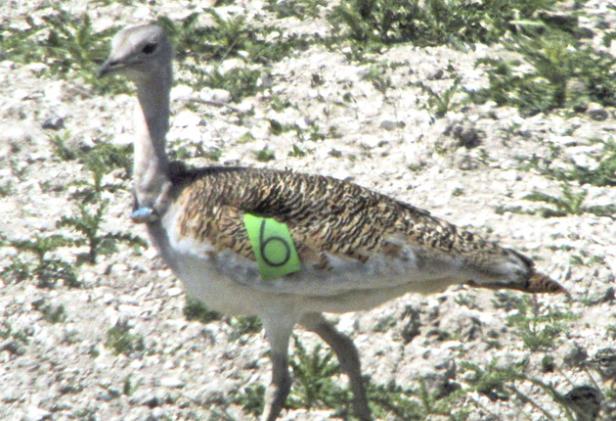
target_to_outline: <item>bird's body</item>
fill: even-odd
[[[188,291],[214,309],[228,313],[258,315],[276,307],[277,301],[291,303],[300,311],[346,312],[371,308],[406,291],[428,293],[441,290],[451,284],[473,279],[497,280],[515,271],[530,272],[527,261],[517,254],[432,216],[427,212],[347,182],[327,177],[261,169],[220,167],[194,171],[177,170],[172,176],[172,203],[158,223],[151,223],[149,229],[152,240],[169,265],[186,284]],[[287,225],[301,261],[301,270],[272,280],[262,279],[243,219],[245,213],[270,217]]]
[[[365,310],[408,292],[430,293],[441,290],[452,284],[466,283],[480,287],[517,289],[529,292],[559,292],[564,290],[556,282],[535,271],[532,261],[519,253],[496,244],[432,216],[428,212],[348,182],[327,177],[263,169],[213,167],[193,171],[168,161],[165,151],[165,136],[168,125],[171,76],[171,47],[163,31],[154,24],[124,29],[114,39],[110,56],[100,73],[123,72],[137,84],[139,103],[136,119],[135,159],[135,193],[137,206],[133,215],[135,220],[146,223],[151,241],[174,272],[185,283],[188,293],[205,302],[209,308],[229,314],[257,315],[261,318],[272,349],[273,377],[266,398],[264,419],[273,420],[280,413],[290,387],[287,356],[289,336],[295,324],[300,324],[319,335],[333,348],[350,379],[356,414],[363,419],[370,419],[357,353],[351,339],[336,331],[320,313]],[[278,240],[292,244],[297,253],[298,266],[288,273],[267,280],[259,263],[258,252],[245,219],[249,215],[285,225],[289,238]]]

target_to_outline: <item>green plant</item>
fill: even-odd
[[[274,119],[269,119],[270,131],[271,134],[275,135],[279,135],[287,131],[294,130],[298,130],[298,126],[295,124],[283,124],[278,121]]]
[[[387,74],[387,65],[382,63],[377,64],[373,64],[368,67],[367,72],[362,75],[362,79],[370,81],[376,89],[385,95],[388,90],[393,86],[391,79]]]
[[[51,135],[48,138],[53,148],[55,155],[59,157],[62,161],[73,160],[77,160],[84,165],[89,172],[91,177],[90,182],[86,181],[78,181],[72,184],[84,188],[74,194],[77,197],[83,202],[95,202],[99,200],[102,192],[105,191],[113,192],[122,188],[122,185],[103,183],[103,177],[114,169],[119,168],[124,169],[124,178],[129,178],[131,173],[132,165],[131,155],[132,151],[132,145],[123,146],[119,146],[104,142],[97,143],[95,146],[86,151],[71,147],[67,143],[70,138],[70,133],[65,131],[61,134]]]
[[[265,387],[259,383],[258,385],[250,385],[246,387],[240,392],[237,393],[233,399],[233,403],[240,405],[246,413],[258,417],[262,413],[264,406]]]
[[[265,162],[270,161],[275,159],[275,152],[267,147],[263,147],[265,148],[261,149],[255,153],[255,156],[258,161]]]
[[[507,400],[514,396],[523,402],[531,405],[549,420],[562,419],[555,416],[538,402],[525,394],[516,384],[525,382],[530,383],[539,389],[563,410],[560,415],[571,421],[575,420],[572,411],[576,409],[575,402],[570,401],[552,385],[547,383],[536,377],[528,376],[525,372],[529,363],[526,360],[506,366],[499,365],[494,359],[487,366],[483,367],[475,363],[463,361],[459,364],[461,371],[469,373],[466,377],[471,388],[493,400],[499,399]]]
[[[110,169],[100,162],[94,160],[92,161],[88,161],[86,165],[89,171],[91,178],[89,182],[85,180],[80,180],[73,183],[73,185],[80,187],[81,189],[73,193],[73,197],[79,200],[80,204],[83,205],[87,203],[97,203],[101,201],[101,194],[105,191],[113,192],[119,189],[121,187],[117,185],[103,184],[103,178],[108,172]]]
[[[523,378],[523,374],[527,367],[527,360],[507,366],[501,366],[495,361],[491,361],[485,368],[475,363],[463,361],[459,363],[461,370],[472,373],[471,375],[466,377],[469,385],[479,393],[488,397],[492,400],[509,400],[513,393],[508,383]]]
[[[70,132],[66,130],[60,133],[56,133],[48,134],[48,139],[52,146],[54,151],[54,154],[58,157],[63,161],[68,161],[76,159],[78,155],[76,151],[67,146],[66,142],[67,143],[70,138]]]
[[[178,23],[166,17],[160,17],[158,21],[167,31],[170,35],[176,48],[178,56],[183,65],[188,63],[187,58],[202,61],[221,61],[227,58],[247,54],[250,61],[263,64],[282,59],[292,51],[297,49],[306,48],[309,43],[306,39],[294,36],[284,36],[282,31],[272,26],[257,27],[247,23],[245,17],[241,15],[224,18],[213,9],[205,10],[213,19],[215,25],[207,26],[202,26],[198,24],[199,13],[192,13]],[[185,67],[191,71],[195,71],[194,67]]]
[[[213,161],[219,161],[221,157],[223,152],[220,148],[214,147],[207,150],[204,154],[204,156]]]
[[[523,297],[525,298],[517,302],[517,313],[507,317],[507,325],[514,328],[516,333],[531,351],[536,351],[540,349],[550,349],[556,347],[556,340],[566,328],[566,323],[571,321],[576,318],[573,314],[566,312],[562,312],[548,307],[542,310],[537,302],[533,302],[529,297]]]
[[[547,203],[553,207],[541,207],[533,212],[538,212],[544,217],[558,217],[570,215],[580,215],[586,213],[590,213],[599,216],[606,216],[614,219],[616,216],[616,205],[585,206],[584,202],[588,193],[585,189],[578,192],[573,191],[569,184],[563,183],[561,186],[561,196],[554,196],[539,192],[534,192],[524,197],[527,200],[542,203]]]
[[[111,349],[115,355],[123,354],[127,356],[135,352],[140,352],[145,350],[144,340],[142,336],[143,335],[130,333],[131,329],[126,322],[118,321],[115,326],[111,328],[107,331],[105,343],[104,342],[105,347]]]
[[[240,316],[236,317],[233,317],[227,320],[227,323],[233,328],[233,332],[229,335],[231,340],[236,340],[244,335],[257,333],[262,330],[262,323],[260,319],[256,317],[252,316]]]
[[[334,33],[342,40],[350,38],[356,47],[371,50],[378,49],[384,46],[404,42],[411,42],[421,46],[432,45],[470,43],[478,42],[491,43],[502,39],[505,34],[523,32],[527,27],[563,25],[551,22],[548,15],[539,13],[548,9],[555,4],[555,0],[521,0],[513,3],[506,0],[488,0],[480,2],[470,2],[462,0],[344,0],[332,10],[328,17]],[[575,24],[574,20],[567,23],[566,29]]]
[[[102,192],[107,191],[114,192],[122,186],[103,183],[103,177],[114,168],[121,168],[125,170],[127,177],[130,173],[131,163],[130,155],[131,149],[128,145],[124,147],[101,142],[87,152],[81,152],[74,154],[78,159],[89,170],[91,177],[91,182],[79,181],[74,184],[84,188],[73,195],[80,200],[77,206],[77,213],[71,216],[64,216],[56,223],[56,227],[68,227],[79,233],[81,237],[73,240],[73,244],[79,246],[86,245],[89,249],[84,261],[92,264],[96,262],[98,255],[103,254],[109,254],[116,251],[116,242],[125,242],[133,246],[145,247],[146,243],[140,238],[131,234],[114,232],[102,233],[101,227],[109,202],[102,199]],[[63,150],[67,148],[56,139],[56,144]]]
[[[367,392],[375,418],[382,419],[411,420],[429,420],[445,416],[452,420],[465,420],[470,413],[468,408],[456,409],[453,405],[463,397],[462,390],[457,387],[451,387],[451,391],[444,395],[439,395],[440,392],[428,390],[425,379],[419,379],[417,388],[402,387],[392,381],[385,385],[367,383]]]
[[[127,83],[118,80],[101,82],[96,76],[97,64],[103,61],[110,36],[118,29],[114,27],[101,31],[94,31],[89,15],[85,14],[75,17],[59,6],[55,6],[52,13],[42,17],[44,24],[38,24],[30,17],[26,18],[27,27],[23,29],[12,28],[0,32],[0,48],[11,60],[21,63],[41,62],[46,65],[45,73],[69,79],[79,78],[94,88],[97,93],[118,92],[127,92]]]
[[[306,151],[295,144],[292,145],[292,150],[287,154],[291,157],[293,157],[300,158],[306,156],[307,152]]]
[[[552,165],[555,158],[553,155],[542,159],[533,156],[528,163],[521,168],[534,168],[542,174],[551,178],[566,182],[575,181],[581,184],[588,184],[598,186],[616,186],[616,141],[611,138],[606,141],[598,139],[594,142],[601,143],[603,147],[598,151],[590,156],[598,161],[598,165],[594,168],[590,168],[578,165],[574,161],[570,161],[566,167],[561,166],[557,167]]]
[[[223,89],[229,91],[233,102],[239,102],[242,98],[256,94],[261,88],[257,83],[262,71],[259,69],[252,69],[240,67],[235,67],[228,70],[223,73],[216,67],[207,73],[198,66],[189,66],[197,77],[197,81],[192,84],[195,86],[205,86],[218,89]]]
[[[202,323],[206,324],[212,321],[220,320],[223,316],[219,313],[214,311],[209,310],[204,303],[200,300],[191,297],[187,297],[183,312],[184,315],[187,320],[196,320]]]
[[[371,382],[367,383],[367,391],[373,414],[378,419],[388,419],[393,416],[394,419],[402,420],[406,419],[411,420],[419,420],[425,418],[419,401],[410,398],[414,393],[412,389],[403,388],[392,381],[385,385],[378,385]]]
[[[31,263],[19,257],[15,257],[12,263],[5,267],[1,272],[2,277],[10,281],[19,282],[34,277],[38,282],[38,287],[48,288],[55,287],[58,281],[62,281],[67,287],[80,287],[81,285],[70,264],[60,259],[47,256],[49,253],[59,248],[74,245],[73,240],[57,234],[46,236],[35,235],[32,239],[24,240],[13,240],[6,242],[12,247],[21,252],[25,252],[35,255],[36,261]]]
[[[333,353],[329,350],[323,352],[321,344],[317,344],[309,353],[297,337],[293,335],[294,351],[290,360],[289,364],[293,371],[294,383],[288,401],[289,406],[297,408],[306,408],[310,409],[315,407],[336,408],[342,405],[348,406],[349,396],[347,392],[335,384],[332,378],[340,374],[339,365],[335,362]]]
[[[583,45],[567,33],[559,30],[552,30],[530,37],[516,37],[506,47],[519,55],[521,59],[505,60],[490,58],[478,60],[477,65],[485,65],[489,79],[489,87],[470,94],[475,102],[481,103],[491,99],[499,105],[510,105],[518,108],[523,115],[532,115],[561,108],[576,110],[583,110],[588,102],[594,101],[606,106],[616,105],[616,58]],[[532,68],[523,74],[517,70],[524,61]]]
[[[459,104],[453,102],[453,98],[460,92],[460,78],[456,77],[450,87],[445,90],[441,95],[427,85],[420,81],[418,85],[424,93],[428,94],[428,108],[432,110],[437,118],[441,118],[449,111]]]
[[[93,147],[79,156],[80,161],[85,164],[92,172],[94,168],[100,167],[106,170],[101,172],[105,173],[117,168],[124,169],[124,178],[130,178],[132,171],[132,154],[133,148],[132,144],[126,145],[116,145],[102,141]]]
[[[76,245],[86,245],[89,249],[85,260],[91,264],[96,263],[97,257],[101,254],[109,254],[116,251],[116,242],[123,241],[131,245],[145,247],[145,242],[140,238],[131,234],[123,233],[101,233],[101,226],[108,201],[105,200],[91,205],[84,203],[78,204],[78,214],[71,216],[61,218],[56,225],[59,227],[68,227],[78,232],[82,237],[72,241]]]
[[[276,13],[277,18],[296,17],[302,20],[307,17],[314,18],[318,17],[320,10],[328,3],[324,0],[287,0],[283,1],[277,0],[267,0],[266,10]]]

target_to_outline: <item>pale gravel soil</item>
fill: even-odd
[[[284,168],[345,178],[419,206],[455,223],[472,228],[534,257],[540,268],[562,282],[572,292],[572,302],[561,296],[539,296],[540,303],[578,315],[552,353],[560,370],[546,374],[538,371],[543,353],[531,354],[505,322],[507,312],[493,308],[494,293],[458,287],[430,297],[408,295],[368,312],[338,316],[338,326],[353,337],[361,355],[365,373],[376,383],[416,384],[417,378],[439,372],[439,366],[452,360],[471,360],[483,365],[496,358],[504,364],[530,358],[530,373],[566,392],[574,385],[589,383],[588,373],[563,365],[563,359],[577,343],[591,356],[599,349],[615,345],[605,329],[616,322],[615,302],[589,305],[585,297],[600,297],[613,284],[616,270],[616,226],[611,219],[590,214],[546,219],[536,215],[494,212],[498,206],[533,208],[523,197],[536,190],[557,195],[560,184],[533,171],[522,171],[517,157],[546,156],[550,145],[559,145],[575,159],[584,160],[592,138],[616,137],[615,109],[608,109],[609,119],[597,122],[582,113],[572,117],[555,114],[522,118],[515,109],[468,105],[435,120],[425,107],[427,95],[408,83],[422,81],[439,91],[452,83],[446,68],[451,63],[465,87],[476,88],[486,83],[486,75],[473,65],[476,58],[494,55],[499,48],[482,46],[463,52],[442,47],[425,49],[402,45],[379,56],[378,61],[402,63],[389,73],[393,85],[384,95],[363,77],[369,65],[348,62],[342,54],[315,46],[271,65],[272,89],[233,105],[243,110],[254,109],[254,115],[240,120],[233,110],[196,104],[190,100],[212,96],[211,90],[195,91],[179,84],[173,90],[171,146],[193,143],[222,148],[221,163]],[[0,420],[79,419],[91,412],[96,420],[205,419],[218,410],[238,419],[246,418],[240,407],[230,403],[231,397],[247,385],[270,380],[266,343],[260,333],[231,340],[232,328],[226,322],[199,323],[186,321],[182,313],[185,300],[181,284],[149,249],[140,252],[121,244],[119,251],[79,270],[84,289],[40,289],[31,280],[16,284],[3,283],[0,292],[0,320],[30,334],[22,356],[0,348]],[[92,96],[81,81],[51,80],[40,75],[41,64],[19,65],[6,58],[0,62],[0,179],[11,184],[13,193],[0,199],[0,231],[11,240],[56,232],[55,222],[75,209],[70,183],[90,176],[76,161],[61,161],[53,151],[41,124],[50,115],[62,116],[73,146],[93,145],[108,137],[118,144],[130,143],[132,96]],[[161,13],[177,19],[206,7],[206,3],[179,2],[133,7],[117,4],[104,7],[73,1],[65,3],[68,10],[77,14],[87,10],[97,28],[139,21]],[[144,228],[130,224],[130,183],[116,170],[104,180],[124,185],[121,191],[104,194],[111,202],[103,228],[135,233],[145,238]],[[146,353],[115,357],[104,345],[106,331],[119,320],[125,320],[145,339]],[[271,136],[268,119],[303,126],[314,121],[324,134],[335,132],[340,136],[297,144],[310,153],[300,158],[287,157],[297,139],[293,131]],[[474,398],[504,419],[519,419],[521,412],[542,420],[538,410],[514,400],[493,402],[478,393]],[[46,10],[34,10],[45,1],[11,2],[0,10],[0,18],[18,25],[27,13],[38,19]],[[42,298],[66,308],[67,321],[55,324],[45,321],[32,304]],[[458,147],[448,129],[460,124],[483,134],[478,148]],[[589,205],[616,203],[616,188],[587,186]],[[409,320],[404,314],[408,306],[420,313],[420,334],[407,344],[400,335]],[[324,32],[325,23],[303,22],[291,17],[278,23],[289,30],[309,33]],[[225,10],[242,11],[259,22],[264,20],[263,2],[242,2]],[[599,19],[614,27],[614,11],[598,14],[602,1],[588,2],[590,28]],[[331,411],[285,411],[283,419],[327,419]],[[559,409],[538,389],[524,384],[519,387],[556,415]],[[584,251],[603,260],[580,265],[571,264],[569,254]],[[294,105],[278,113],[268,107],[271,92]],[[276,159],[265,164],[255,160],[255,152],[266,146],[275,151]],[[131,397],[121,393],[126,376],[138,387]],[[488,348],[486,340],[491,331],[504,346],[500,350]],[[456,297],[474,295],[476,307],[455,304]],[[75,247],[58,251],[65,260],[75,262]],[[298,335],[309,348],[317,342],[311,335],[298,330]],[[453,333],[456,339],[438,340],[434,328]],[[2,265],[14,256],[13,248],[1,248]],[[324,84],[311,88],[312,74],[319,74]],[[256,140],[243,144],[239,138],[249,131]],[[504,132],[515,123],[520,127],[507,138]],[[485,419],[486,413],[478,411],[471,419]],[[562,245],[572,246],[572,251],[553,250]],[[347,92],[354,101],[342,101]],[[212,164],[198,158],[194,164]]]

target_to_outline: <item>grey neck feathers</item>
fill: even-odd
[[[139,106],[136,111],[135,119],[134,170],[135,193],[140,204],[146,206],[152,206],[163,190],[165,185],[169,184],[169,164],[166,152],[166,135],[169,125],[169,96],[171,85],[171,71],[170,67],[148,78],[138,79],[137,84]]]

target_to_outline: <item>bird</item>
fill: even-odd
[[[451,285],[464,284],[474,287],[511,289],[534,293],[566,293],[566,288],[537,270],[532,260],[521,253],[455,226],[417,207],[349,182],[326,176],[263,168],[219,166],[191,168],[180,162],[170,162],[166,152],[166,135],[169,128],[170,92],[173,80],[173,46],[164,29],[155,23],[143,23],[121,29],[112,39],[109,55],[99,69],[99,77],[114,74],[120,75],[135,83],[137,96],[134,125],[133,192],[135,202],[131,216],[133,222],[145,225],[150,242],[174,274],[183,281],[186,292],[212,309],[230,315],[254,315],[260,318],[270,347],[271,379],[265,391],[262,420],[271,421],[280,416],[292,383],[289,371],[289,339],[296,324],[315,333],[331,347],[349,381],[354,412],[360,420],[372,419],[357,350],[351,338],[338,330],[323,314],[368,310],[409,292],[428,294],[441,291]]]

